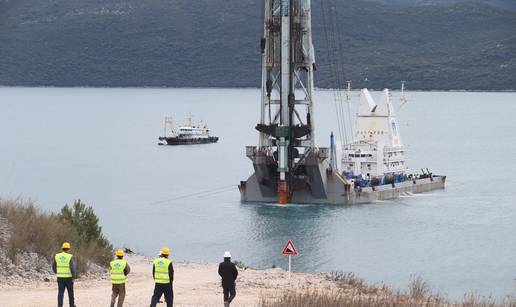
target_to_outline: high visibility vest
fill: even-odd
[[[127,277],[124,273],[124,271],[127,265],[126,261],[121,259],[117,259],[112,261],[111,260],[110,267],[111,268],[110,272],[112,284],[122,284],[126,283],[127,279]]]
[[[67,252],[62,252],[55,255],[56,269],[58,279],[59,278],[69,278],[73,277],[70,264],[71,264],[72,254],[66,253]]]
[[[169,270],[169,266],[172,261],[166,258],[162,257],[154,259],[154,277],[155,283],[162,284],[166,284],[170,283]]]

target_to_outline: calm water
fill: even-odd
[[[93,206],[101,218],[105,232],[113,243],[153,255],[163,246],[170,246],[174,259],[219,261],[225,250],[230,250],[235,258],[255,267],[286,266],[288,260],[278,254],[286,240],[293,239],[302,254],[293,259],[293,270],[310,272],[335,270],[352,271],[370,282],[385,282],[393,286],[406,287],[411,274],[420,274],[437,290],[456,297],[472,290],[484,295],[493,294],[497,296],[516,292],[516,165],[514,155],[516,151],[516,93],[409,93],[410,102],[398,111],[404,141],[409,147],[409,166],[413,168],[428,167],[436,173],[448,175],[446,190],[392,201],[354,207],[253,205],[240,204],[237,184],[251,173],[252,166],[245,156],[244,146],[257,144],[257,135],[253,128],[259,116],[259,90],[252,89],[51,89],[0,88],[0,196],[4,198],[23,197],[32,199],[45,210],[56,210],[78,198]],[[188,112],[207,121],[213,132],[220,137],[220,143],[200,146],[156,146],[156,137],[162,133],[162,118],[169,114],[182,123]],[[337,131],[332,93],[318,90],[316,110],[317,143],[325,147],[331,130]]]

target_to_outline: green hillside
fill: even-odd
[[[260,78],[259,44],[261,32],[261,1],[249,0],[198,0],[194,1],[178,0],[127,1],[105,0],[0,0],[0,85],[47,86],[157,86],[180,87],[258,87]],[[344,72],[343,80],[352,80],[354,87],[366,86],[371,88],[398,87],[401,80],[406,80],[410,89],[516,90],[516,12],[476,3],[464,3],[445,5],[405,6],[387,5],[361,0],[315,0],[313,4],[314,39],[318,69],[316,73],[316,85],[320,87],[332,86],[325,35],[331,28],[328,21],[323,22],[321,6],[336,2],[337,25],[332,34],[338,47],[336,51]]]

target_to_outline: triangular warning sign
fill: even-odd
[[[298,254],[296,249],[292,241],[290,240],[288,240],[288,241],[283,249],[282,254],[285,255],[296,255]]]

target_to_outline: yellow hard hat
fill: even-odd
[[[65,241],[62,245],[62,249],[70,249],[71,247],[70,243],[66,242]]]
[[[168,256],[170,252],[169,250],[170,249],[165,247],[161,249],[161,254],[167,256]]]
[[[124,253],[122,249],[118,249],[116,253],[116,256],[121,257],[125,256],[124,255]]]

